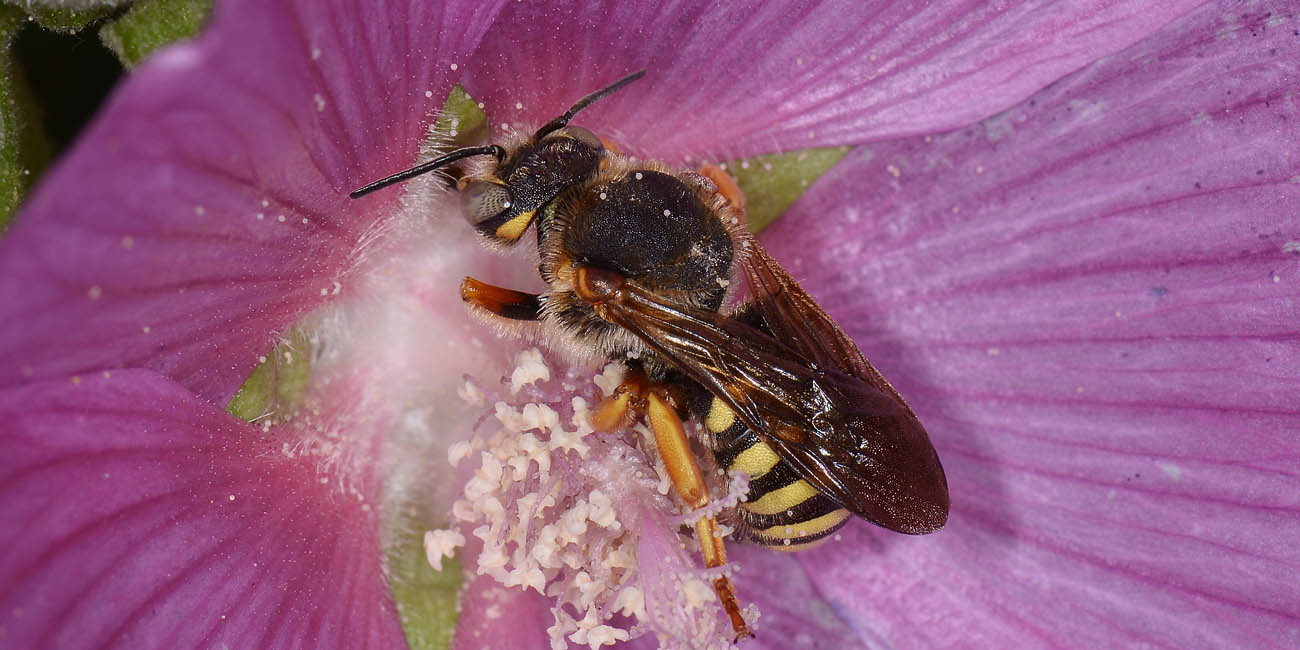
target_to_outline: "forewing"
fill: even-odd
[[[766,329],[776,338],[789,344],[802,358],[822,366],[836,367],[852,375],[861,376],[870,366],[852,341],[788,273],[756,240],[748,239],[742,264],[753,296],[750,306],[757,310]]]
[[[934,450],[914,414],[892,393],[834,367],[813,367],[794,348],[759,329],[727,317],[674,304],[629,282],[623,289],[619,298],[596,306],[598,315],[629,330],[664,358],[729,405],[739,417],[815,488],[856,514],[885,527],[905,533],[933,532],[946,522],[948,499],[946,481]]]

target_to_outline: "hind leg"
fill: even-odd
[[[593,416],[593,425],[602,430],[611,430],[627,422],[637,414],[644,413],[675,490],[692,510],[702,509],[710,503],[710,493],[694,453],[690,447],[683,422],[664,386],[652,386],[639,372],[631,372],[615,392],[598,406]],[[705,516],[697,520],[695,527],[705,565],[709,568],[722,567],[726,562],[725,546],[715,516]],[[733,627],[737,639],[752,636],[741,614],[734,588],[727,576],[720,576],[713,581],[713,587]]]

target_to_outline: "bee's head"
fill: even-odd
[[[540,210],[563,191],[594,176],[604,155],[604,147],[599,139],[585,128],[569,126],[531,138],[508,150],[495,164],[488,163],[481,173],[463,177],[458,185],[461,191],[464,216],[482,235],[502,244],[514,244],[534,219]]]
[[[351,193],[353,199],[470,157],[492,155],[496,160],[482,171],[463,177],[458,186],[462,190],[465,217],[476,229],[490,239],[507,245],[516,242],[543,207],[567,188],[590,178],[597,171],[605,149],[600,140],[588,130],[567,125],[574,115],[588,106],[644,76],[643,69],[581,99],[563,114],[544,125],[530,138],[509,148],[495,144],[456,150],[417,166],[369,184]]]

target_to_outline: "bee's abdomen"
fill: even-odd
[[[749,494],[737,513],[743,539],[784,550],[799,550],[824,539],[844,525],[851,513],[822,494],[802,478],[765,443],[736,418],[730,408],[714,397],[704,418],[706,426],[713,434],[715,460],[729,472],[745,472],[749,477]]]

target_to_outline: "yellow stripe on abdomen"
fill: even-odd
[[[778,455],[773,447],[747,428],[724,401],[713,395],[706,412],[697,414],[712,435],[707,438],[718,464],[730,473],[743,472],[750,477],[748,501],[739,504],[736,522],[740,528],[738,537],[783,551],[793,551],[814,546],[844,525],[851,513],[821,493]]]
[[[756,479],[770,471],[780,460],[779,456],[765,443],[760,441],[739,453],[728,468],[732,472],[744,471],[752,479]]]
[[[771,447],[751,436],[752,444],[735,454],[727,468],[730,472],[745,472],[751,479],[755,479],[767,473],[781,460]],[[722,434],[738,427],[734,412],[724,401],[714,397],[705,418],[705,427],[714,434]],[[738,440],[730,446],[732,450],[743,443]],[[745,433],[742,427],[734,435]]]
[[[804,480],[797,480],[789,485],[767,492],[754,501],[745,503],[743,507],[750,512],[761,515],[773,515],[790,510],[819,493],[811,484]]]
[[[709,431],[715,434],[721,433],[727,430],[734,424],[735,420],[734,412],[721,400],[714,396],[705,419],[705,424]]]
[[[845,509],[838,509],[807,521],[779,525],[755,531],[755,540],[778,550],[794,551],[808,548],[815,545],[821,541],[829,538],[829,533],[842,526],[851,514]]]

